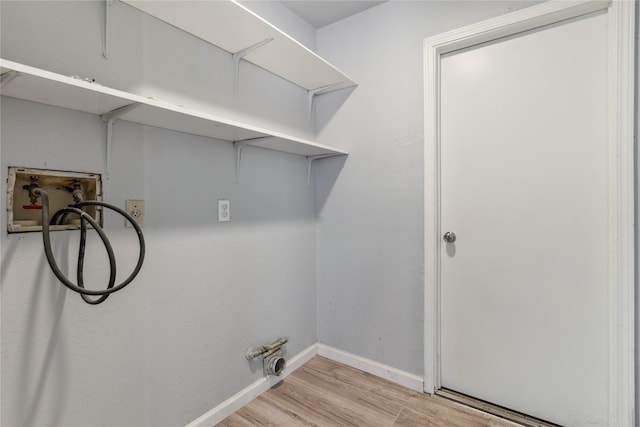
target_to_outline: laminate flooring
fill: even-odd
[[[361,371],[322,357],[316,356],[281,382],[221,422],[216,427],[281,426],[347,426],[370,427],[438,426],[447,427],[514,427],[519,425],[440,397],[419,393]]]

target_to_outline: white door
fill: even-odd
[[[608,338],[609,197],[607,13],[598,12],[444,55],[441,60],[440,148],[441,152],[441,232],[452,231],[457,236],[454,243],[441,244],[440,332],[441,386],[483,400],[562,425],[573,426],[607,426],[609,381]]]

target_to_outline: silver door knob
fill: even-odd
[[[448,243],[452,243],[456,241],[456,236],[454,232],[448,231],[443,236],[443,240]]]

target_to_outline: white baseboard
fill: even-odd
[[[259,379],[206,413],[189,423],[186,427],[211,427],[220,422],[269,389],[291,373],[313,358],[316,354],[363,371],[419,392],[423,392],[424,379],[416,375],[324,344],[317,343],[310,346],[287,361],[286,369],[280,377],[264,377]]]
[[[419,392],[424,392],[424,381],[423,377],[401,370],[392,367],[336,348],[324,344],[318,343],[317,354],[327,358],[363,371]]]
[[[220,422],[263,393],[279,382],[288,375],[303,365],[317,354],[317,343],[310,346],[287,361],[285,369],[281,376],[275,377],[271,376],[261,378],[234,395],[206,413],[189,423],[186,427],[210,427],[215,425]]]

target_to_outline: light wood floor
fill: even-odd
[[[427,426],[458,427],[513,427],[519,425],[461,405],[444,398],[431,396],[413,391],[369,374],[322,357],[316,356],[277,385],[217,425],[218,427],[245,426],[344,426],[373,427]]]

